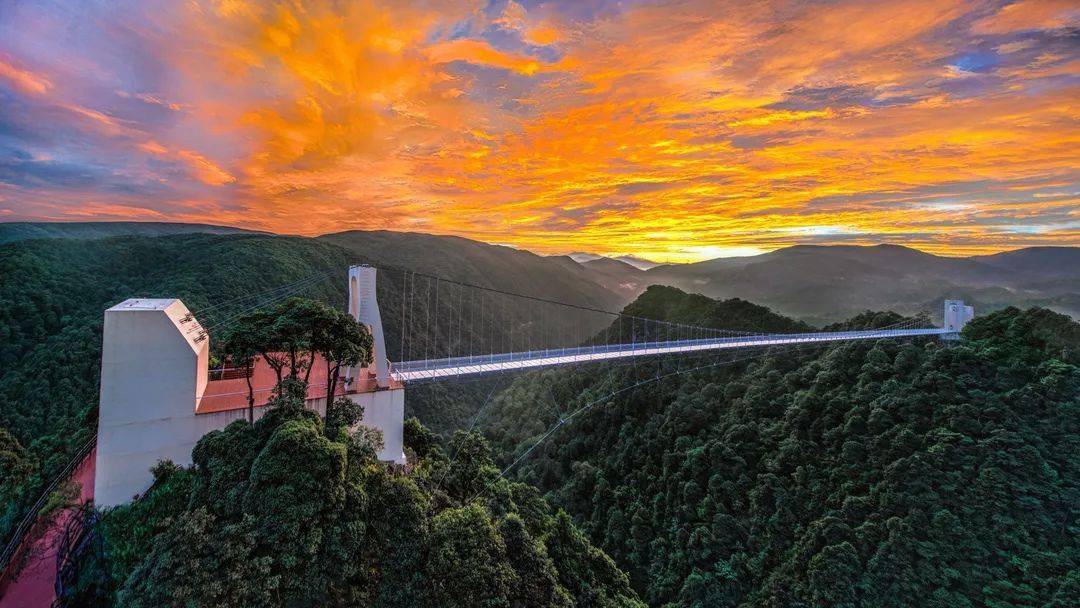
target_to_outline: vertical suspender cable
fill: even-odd
[[[399,318],[400,338],[400,343],[398,357],[398,361],[404,361],[405,327],[406,313],[405,298],[405,294],[407,282],[407,270],[402,270],[402,287],[400,292],[401,304],[401,313]]]
[[[430,353],[432,346],[431,315],[431,279],[429,276],[426,282],[425,305],[425,359],[429,361],[432,357]]]
[[[434,341],[433,346],[433,359],[439,356],[438,348],[439,328],[439,316],[441,313],[439,303],[439,293],[440,281],[438,277],[435,278],[435,310],[434,314],[435,322],[435,331],[433,337]]]
[[[471,294],[471,291],[461,291],[461,323],[459,326],[459,351],[461,355],[465,354],[464,344],[463,341],[468,339],[465,322],[467,304],[465,300],[467,293]]]
[[[452,348],[454,317],[455,309],[454,309],[453,286],[453,282],[449,283],[448,282],[446,298],[448,308],[447,339],[446,337],[447,349],[447,359],[450,359],[450,352]]]

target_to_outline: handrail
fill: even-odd
[[[51,608],[59,608],[64,605],[63,601],[67,588],[72,585],[77,577],[78,560],[83,550],[88,543],[97,539],[95,525],[97,521],[97,512],[91,501],[86,501],[80,505],[66,523],[61,537],[61,541],[56,553],[56,576],[54,581],[55,597]]]
[[[27,532],[36,521],[41,509],[52,493],[62,482],[68,478],[96,445],[96,435],[78,449],[74,456],[54,478],[28,512],[15,530],[11,538],[0,555],[0,578],[4,574],[10,565],[10,561],[21,545]]]

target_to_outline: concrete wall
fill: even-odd
[[[127,502],[148,488],[153,480],[150,468],[160,460],[167,459],[184,466],[191,464],[191,450],[201,437],[212,430],[221,429],[236,420],[246,420],[247,408],[196,415],[196,406],[207,384],[209,340],[180,300],[128,300],[105,312],[98,438],[95,479],[95,503],[101,507],[110,507]],[[379,456],[382,460],[403,463],[404,388],[347,395],[365,409],[363,425],[382,430],[385,446]],[[308,400],[308,406],[325,416],[325,399]],[[264,414],[265,407],[254,409],[256,420]]]
[[[965,305],[962,300],[944,300],[943,324],[943,328],[951,332],[940,336],[944,340],[956,340],[960,338],[959,333],[963,328],[974,316],[974,312],[973,307]]]
[[[346,397],[363,408],[364,414],[361,425],[381,431],[383,436],[384,448],[378,455],[379,460],[401,464],[406,462],[403,449],[404,403],[405,388],[397,388],[368,392],[347,394]],[[325,417],[326,398],[308,399],[307,406]],[[262,408],[257,408],[256,418],[260,417]]]
[[[111,506],[125,502],[146,489],[153,480],[148,468],[162,458],[182,462],[190,461],[191,435],[214,429],[212,420],[195,418],[194,409],[207,383],[208,342],[197,323],[179,300],[133,300],[126,301],[104,312],[104,324],[95,486],[95,502],[101,506]]]
[[[403,450],[404,388],[397,388],[365,393],[350,394],[349,398],[364,407],[364,417],[361,424],[382,431],[384,443],[384,448],[379,454],[380,460],[394,462],[398,464],[405,464],[405,456]]]
[[[952,332],[960,332],[969,320],[970,321],[974,316],[973,307],[965,305],[962,300],[944,300],[943,328]]]
[[[376,268],[368,266],[350,266],[348,276],[349,314],[367,326],[372,335],[373,359],[378,386],[385,388],[389,387],[389,369],[380,312],[378,305],[376,280],[377,276]],[[345,375],[348,380],[358,377],[360,370],[356,368],[348,368]]]

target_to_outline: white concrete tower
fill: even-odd
[[[181,301],[174,299],[129,299],[104,312],[102,363],[94,496],[97,506],[108,507],[129,501],[133,496],[146,490],[152,482],[151,468],[158,460],[169,459],[180,465],[190,464],[193,444],[201,434],[197,429],[184,427],[197,426],[194,410],[207,385],[209,342],[208,336]]]
[[[383,389],[389,387],[390,383],[387,355],[380,313],[377,300],[376,277],[376,268],[364,265],[349,267],[348,286],[349,302],[348,306],[349,314],[368,327],[373,339],[373,360],[378,386]],[[348,369],[347,378],[351,380],[356,378],[360,371],[356,367]]]
[[[943,336],[943,339],[957,339],[959,333],[963,328],[974,316],[973,307],[965,305],[962,300],[944,300],[943,328],[951,333]]]
[[[374,392],[354,393],[348,396],[364,407],[363,425],[380,430],[383,435],[384,447],[378,456],[381,460],[404,464],[406,460],[403,448],[404,402],[404,388],[399,384],[392,383],[389,373],[389,365],[380,313],[377,299],[376,268],[364,265],[350,266],[348,276],[349,314],[368,327],[373,339],[373,366],[377,388]],[[369,372],[365,368],[349,368],[346,375],[350,387],[355,391],[361,383],[360,374]]]

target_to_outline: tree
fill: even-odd
[[[313,342],[317,326],[328,322],[330,317],[329,308],[319,302],[299,297],[291,297],[280,303],[273,311],[273,321],[270,330],[274,342],[287,357],[289,368],[289,377],[299,378],[303,370],[303,381],[308,383],[313,361]]]
[[[284,368],[288,361],[288,355],[283,350],[283,342],[280,338],[275,328],[275,311],[260,310],[245,315],[233,321],[225,342],[227,354],[231,345],[235,344],[239,355],[243,358],[245,351],[252,350],[259,354],[275,372],[278,384],[284,379]]]
[[[238,422],[204,436],[194,449],[194,467],[182,471],[166,464],[156,468],[157,481],[141,500],[104,513],[100,527],[107,549],[96,563],[107,583],[82,590],[86,605],[143,607],[158,606],[373,606],[381,608],[424,606],[563,608],[573,605],[643,608],[611,561],[527,486],[502,481],[504,500],[483,498],[466,504],[437,504],[416,473],[432,469],[422,460],[410,471],[389,467],[374,458],[378,440],[363,426],[354,433],[325,434],[321,418],[298,406],[302,380],[286,378],[270,403],[269,411],[253,425]],[[490,454],[475,453],[472,460],[490,461]]]
[[[295,297],[287,299],[270,311],[257,311],[240,318],[234,324],[223,345],[223,351],[239,363],[250,365],[256,355],[261,355],[274,370],[279,383],[284,379],[286,366],[290,377],[309,382],[315,354],[321,355],[327,363],[326,378],[326,404],[331,405],[343,368],[358,365],[365,365],[371,362],[372,338],[367,327],[343,312],[316,301]],[[252,401],[249,382],[249,402]]]
[[[327,437],[334,438],[359,423],[363,418],[363,407],[345,396],[332,399],[327,407],[325,418],[325,433]]]
[[[434,590],[431,605],[466,608],[475,606],[498,605],[497,601],[509,595],[516,578],[513,570],[507,562],[505,543],[483,508],[475,504],[446,510],[433,518],[429,565],[426,575]]]
[[[807,572],[809,579],[814,608],[854,608],[856,604],[855,586],[861,570],[860,560],[854,547],[848,541],[835,545],[828,545],[811,558]]]
[[[264,339],[262,329],[253,322],[241,321],[226,334],[222,344],[221,349],[233,367],[241,367],[244,371],[248,393],[248,418],[249,424],[254,424],[254,391],[251,380],[253,368],[262,349]],[[278,371],[278,377],[280,382],[280,371]]]
[[[34,471],[34,463],[28,456],[26,451],[18,441],[6,428],[0,427],[0,495],[5,495],[10,492],[11,488],[17,487],[22,481]]]
[[[312,329],[311,346],[313,350],[323,356],[327,363],[326,392],[327,405],[332,403],[343,367],[365,366],[371,363],[373,339],[367,326],[355,320],[351,315],[319,304],[312,316]]]

